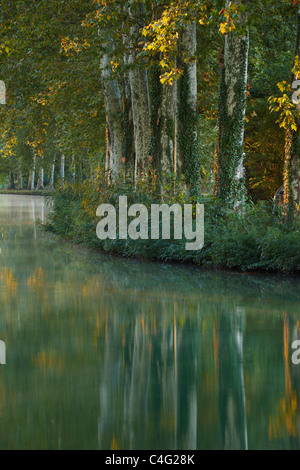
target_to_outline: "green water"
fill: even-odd
[[[33,222],[46,217],[47,209],[43,198],[26,196],[0,196],[0,339],[6,343],[6,365],[0,365],[0,449],[173,449],[180,450],[209,449],[281,449],[300,448],[300,367],[291,362],[291,343],[299,337],[300,280],[284,277],[204,272],[200,268],[146,263],[102,255],[61,241],[37,228]]]

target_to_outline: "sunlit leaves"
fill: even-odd
[[[81,41],[76,38],[73,40],[68,37],[64,37],[61,42],[61,46],[62,50],[66,55],[70,55],[72,52],[77,54],[86,49],[90,47],[90,43],[86,40]]]
[[[299,113],[298,112],[294,104],[292,103],[290,98],[292,90],[291,91],[291,86],[284,81],[277,85],[282,94],[283,95],[279,97],[273,96],[269,98],[270,108],[271,112],[279,112],[280,114],[277,123],[279,123],[280,127],[287,129],[289,128],[296,131],[297,129],[296,121],[295,120]]]
[[[5,135],[4,145],[1,147],[0,152],[0,156],[4,158],[8,158],[13,155],[14,155],[14,150],[17,145],[17,139],[15,135],[7,135],[6,137]]]
[[[285,81],[283,81],[279,83],[278,82],[277,86],[282,95],[280,96],[272,96],[269,98],[270,108],[271,112],[276,112],[280,113],[277,123],[279,123],[280,127],[297,131],[296,119],[299,119],[300,115],[300,111],[297,105],[297,103],[293,103],[291,99],[292,91],[292,86]],[[292,72],[297,81],[300,77],[300,60],[298,54],[295,58],[294,66]]]
[[[224,35],[236,29],[236,26],[234,22],[235,18],[238,14],[238,7],[235,3],[231,3],[228,9],[222,9],[219,14],[220,14],[221,23],[220,24],[219,28],[221,33]]]
[[[144,27],[143,32],[143,36],[147,39],[143,49],[151,57],[155,57],[159,53],[162,57],[159,63],[162,70],[161,79],[161,83],[171,83],[181,75],[182,71],[176,68],[176,58],[178,51],[177,49],[179,36],[188,21],[197,21],[201,26],[208,23],[207,5],[203,2],[190,0],[184,0],[182,1],[173,1],[162,13],[158,19],[153,21]]]
[[[300,77],[300,59],[298,55],[295,57],[295,61],[294,66],[292,72],[294,75],[296,80],[298,80]]]

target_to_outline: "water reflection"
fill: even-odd
[[[291,363],[291,343],[299,337],[299,280],[274,277],[208,273],[196,268],[145,263],[102,255],[63,242],[55,237],[40,231],[33,222],[46,216],[47,208],[40,197],[0,196],[0,339],[6,343],[6,366],[0,366],[0,448],[53,449],[199,449],[300,448],[299,367]]]
[[[218,326],[218,350],[219,382],[220,424],[222,436],[222,445],[224,449],[233,450],[248,450],[246,407],[244,376],[243,346],[244,328],[244,312],[237,307],[236,312],[220,315]]]

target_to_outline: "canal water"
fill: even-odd
[[[45,199],[39,197],[0,195],[0,339],[6,346],[6,364],[0,365],[0,449],[115,449],[184,450],[207,449],[300,449],[300,366],[292,362],[292,343],[300,337],[300,279],[287,277],[208,272],[196,267],[147,263],[105,255],[67,243],[39,228],[35,222],[45,219],[48,210]]]

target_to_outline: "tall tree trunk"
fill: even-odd
[[[60,172],[60,177],[62,181],[63,182],[64,182],[65,174],[65,156],[63,155],[61,155]]]
[[[132,177],[134,176],[135,154],[134,135],[134,130],[132,110],[132,102],[131,91],[129,79],[125,74],[123,81],[123,106],[124,112],[123,123],[123,158],[125,159],[125,163],[126,171],[129,172]],[[127,55],[124,60],[126,66],[128,62]]]
[[[71,169],[71,174],[72,182],[75,182],[76,176],[76,170],[75,159],[73,155],[71,161],[71,166],[70,171]]]
[[[175,106],[176,98],[176,89],[175,85],[169,85],[167,84],[162,86],[162,98],[160,112],[160,116],[162,128],[161,137],[161,167],[162,173],[168,174],[175,172],[175,124],[176,104]]]
[[[215,194],[219,196],[230,207],[237,207],[244,201],[244,166],[244,155],[243,151],[244,135],[244,128],[246,105],[247,74],[248,66],[249,36],[248,30],[246,32],[240,31],[229,32],[225,36],[224,53],[220,61],[221,73],[221,79],[219,99],[219,129],[218,146],[216,154],[215,175]],[[235,21],[237,29],[246,27],[247,22],[247,17],[245,13],[239,13],[238,17]],[[242,0],[235,0],[235,3],[238,7],[242,2]],[[226,0],[226,9],[230,2]]]
[[[39,190],[43,190],[44,188],[44,170],[41,165],[38,173],[38,178],[37,185],[36,189]]]
[[[51,170],[49,184],[49,188],[52,189],[53,189],[54,185],[55,168],[55,167],[55,157],[51,166]]]
[[[177,137],[178,141],[177,164],[176,170],[179,175],[184,175],[188,186],[192,192],[197,192],[200,184],[200,167],[198,141],[197,96],[197,66],[195,56],[197,47],[196,32],[196,22],[188,22],[185,28],[179,39],[178,48],[178,56],[177,63],[178,67],[183,69],[183,73],[177,85],[178,100],[177,119]]]
[[[34,190],[35,173],[36,161],[36,155],[33,156],[32,168],[29,174],[28,185],[28,189],[30,190]]]
[[[147,71],[143,64],[137,62],[136,53],[137,46],[140,35],[140,24],[143,18],[144,7],[142,3],[138,4],[137,2],[131,1],[130,13],[130,17],[133,22],[130,33],[130,48],[129,63],[132,67],[129,72],[129,79],[131,90],[132,108],[134,129],[135,151],[135,180],[142,178],[147,174],[150,165],[151,135],[150,103]]]
[[[111,176],[112,180],[121,172],[123,167],[122,156],[123,137],[122,114],[122,105],[120,88],[116,79],[112,79],[111,75],[110,64],[111,59],[108,54],[104,54],[101,59],[101,70],[105,103],[109,135],[109,139],[107,139],[107,143],[110,147],[107,151],[107,155],[111,156],[107,160],[107,170],[111,170]]]
[[[300,205],[300,119],[296,119],[297,130],[286,129],[285,151],[284,172],[283,176],[284,186],[284,211],[287,221],[291,221],[293,218],[294,208],[294,204]],[[300,10],[298,7],[297,12],[297,37],[295,55],[300,57]],[[297,76],[293,76],[292,81],[296,80]]]
[[[8,189],[15,189],[14,177],[14,173],[13,170],[10,170],[9,173],[9,182]]]
[[[23,189],[23,185],[22,170],[19,170],[17,176],[17,188],[18,190],[22,190]]]
[[[111,154],[110,139],[108,126],[107,124],[105,131],[106,152],[105,155],[105,170],[107,178],[108,183],[112,182],[111,181]],[[107,118],[106,121],[107,123]]]
[[[175,169],[174,155],[175,151],[175,96],[175,85],[163,84],[160,81],[160,70],[158,67],[155,73],[153,82],[152,111],[152,130],[153,134],[152,139],[152,154],[155,168],[157,168],[160,175],[163,174],[170,175]]]

